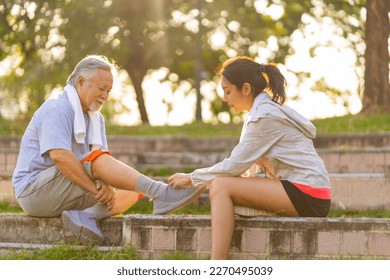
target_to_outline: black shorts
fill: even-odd
[[[281,182],[283,186],[293,205],[298,213],[300,217],[325,217],[329,214],[331,199],[321,199],[313,197],[303,192],[295,186],[290,182],[286,180],[282,180]]]

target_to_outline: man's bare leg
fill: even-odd
[[[179,189],[174,189],[166,183],[154,180],[143,175],[133,168],[125,164],[106,154],[102,154],[92,162],[92,174],[95,179],[99,179],[115,188],[142,193],[149,197],[153,200],[154,214],[166,214],[175,211],[191,202],[199,196],[203,192],[204,188],[199,188],[195,187]]]

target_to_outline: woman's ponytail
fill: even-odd
[[[280,104],[284,103],[286,99],[286,95],[285,91],[286,81],[284,77],[274,63],[269,63],[265,65],[264,69],[265,71],[261,74],[265,74],[267,79],[268,85],[266,89],[270,93],[272,94],[272,100]]]
[[[274,63],[262,64],[255,62],[252,58],[244,56],[238,56],[228,60],[216,69],[216,75],[222,75],[240,90],[241,90],[244,83],[248,83],[251,85],[254,97],[255,97],[262,92],[265,91],[272,95],[272,100],[280,104],[284,103],[286,98],[285,91],[285,86],[286,82],[284,77]]]

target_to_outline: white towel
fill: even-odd
[[[77,143],[81,144],[85,144],[86,131],[86,127],[85,123],[84,114],[82,110],[80,99],[75,88],[71,85],[67,84],[64,89],[66,91],[69,100],[75,112],[74,125],[74,135]],[[88,130],[88,136],[89,142],[87,144],[92,146],[91,150],[99,150],[102,146],[102,139],[100,130],[100,126],[99,113],[97,112],[91,113],[93,112],[87,112],[90,118],[90,122]]]

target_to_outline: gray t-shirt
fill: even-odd
[[[48,152],[53,149],[62,149],[71,151],[78,157],[90,151],[88,133],[85,140],[85,144],[80,144],[76,142],[74,135],[74,118],[75,114],[66,94],[66,92],[62,92],[58,97],[47,100],[35,113],[24,134],[21,143],[21,147],[17,163],[13,175],[12,179],[16,197],[18,198],[28,184],[35,180],[39,176],[40,172],[55,165],[51,159]],[[102,139],[103,143],[102,150],[107,150],[107,142],[105,134],[105,128],[103,115],[99,114]],[[89,119],[88,114],[84,114],[86,125],[88,131]]]

